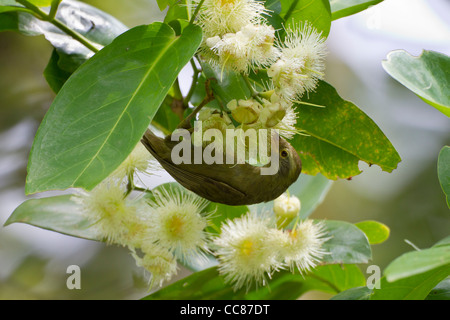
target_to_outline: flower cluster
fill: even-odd
[[[71,199],[78,204],[84,216],[90,223],[91,230],[108,243],[128,247],[138,266],[145,268],[150,274],[150,286],[157,284],[161,286],[163,282],[169,280],[177,271],[177,260],[202,259],[209,250],[208,245],[210,238],[205,230],[213,213],[206,210],[209,202],[190,192],[179,188],[172,188],[158,187],[151,192],[151,196],[131,197],[127,188],[126,177],[130,177],[136,171],[146,172],[150,168],[155,168],[151,158],[145,148],[138,145],[130,155],[114,173],[97,186],[91,192],[80,191]]]
[[[304,272],[313,268],[326,252],[321,248],[326,239],[323,225],[307,220],[299,222],[300,200],[294,196],[282,195],[274,201],[273,212],[261,214],[250,212],[233,220],[226,220],[222,226],[220,234],[214,237],[206,231],[214,212],[207,201],[192,193],[174,185],[167,187],[158,187],[141,197],[131,197],[125,180],[121,178],[124,174],[131,174],[138,170],[147,170],[151,163],[147,155],[137,147],[124,163],[111,175],[90,192],[81,191],[72,198],[80,207],[83,214],[91,223],[90,227],[97,235],[108,243],[127,247],[139,267],[145,268],[150,274],[150,286],[161,285],[177,273],[177,261],[190,262],[206,261],[206,254],[214,254],[219,262],[219,272],[224,275],[226,281],[232,284],[235,290],[245,287],[249,288],[253,283],[264,285],[274,272],[283,269],[298,270]],[[201,117],[213,118],[219,115],[205,108]],[[221,118],[226,128],[229,124],[228,120]],[[253,106],[242,104],[242,108]]]
[[[215,253],[219,261],[219,272],[224,275],[225,281],[233,285],[233,289],[237,290],[245,286],[248,290],[253,283],[257,285],[266,285],[267,277],[271,277],[273,273],[281,269],[288,268],[294,273],[295,267],[301,274],[315,267],[326,253],[322,248],[323,243],[327,240],[323,223],[315,223],[311,220],[297,221],[292,228],[286,228],[292,220],[298,217],[300,206],[300,200],[294,196],[283,195],[274,201],[274,216],[267,212],[260,214],[249,212],[245,215],[236,219],[227,221],[223,224],[220,235],[213,241],[216,249]]]
[[[307,22],[286,28],[283,40],[277,38],[277,32],[266,19],[270,14],[261,1],[253,0],[204,0],[199,10],[196,22],[203,28],[204,38],[199,55],[208,63],[219,68],[222,74],[225,68],[242,74],[246,77],[251,71],[265,70],[268,77],[263,84],[267,90],[247,100],[231,100],[227,106],[236,122],[240,123],[240,128],[270,129],[279,129],[282,136],[290,140],[298,131],[294,128],[298,118],[294,108],[294,103],[299,101],[305,93],[314,91],[320,79],[324,77],[324,60],[326,52],[325,40],[318,31]]]

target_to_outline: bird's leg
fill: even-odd
[[[192,113],[187,116],[177,127],[177,129],[183,128],[188,130],[191,126],[190,122],[203,107],[215,99],[214,95],[210,87],[210,84],[211,80],[216,80],[214,79],[207,79],[205,83],[206,95],[204,99],[201,102],[192,112]]]

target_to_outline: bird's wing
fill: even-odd
[[[239,200],[247,197],[247,195],[226,183],[209,177],[199,173],[200,172],[190,172],[186,166],[182,169],[178,167],[178,166],[163,158],[155,151],[150,141],[144,138],[142,141],[147,148],[169,174],[183,186],[203,197],[214,202],[222,202],[224,193],[229,197]]]

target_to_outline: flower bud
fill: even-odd
[[[268,102],[264,104],[264,107],[261,112],[260,115],[259,119],[263,126],[267,128],[271,128],[275,126],[283,119],[286,114],[286,108],[279,102],[271,103],[273,102]]]
[[[297,217],[299,213],[301,208],[301,204],[299,199],[295,196],[289,196],[283,193],[281,196],[274,200],[274,205],[273,210],[277,218],[277,225],[279,228],[283,228],[287,226],[293,219]]]
[[[255,122],[258,118],[260,113],[261,105],[255,101],[251,99],[247,100],[239,100],[237,103],[235,99],[231,101],[227,104],[228,109],[230,110],[233,117],[237,122],[244,124],[250,124]]]

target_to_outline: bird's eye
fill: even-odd
[[[281,150],[280,155],[282,158],[286,158],[288,155],[288,151],[286,149],[282,149],[284,150]]]

